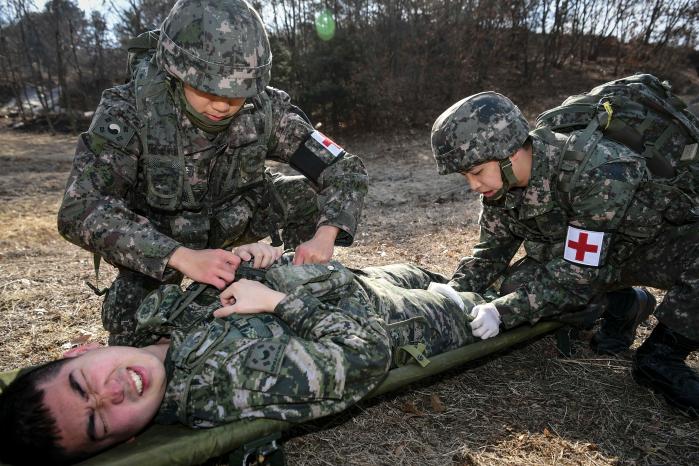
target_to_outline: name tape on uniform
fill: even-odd
[[[319,131],[315,130],[311,133],[311,137],[315,140],[331,153],[335,157],[337,157],[344,152],[344,149],[337,144]]]
[[[571,262],[591,266],[599,266],[605,232],[588,231],[569,226],[565,242],[564,259]]]

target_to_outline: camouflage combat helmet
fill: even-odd
[[[270,79],[272,56],[269,41],[263,24],[257,12],[244,0],[178,0],[162,24],[157,53],[157,59],[161,67],[170,74],[200,91],[226,97],[252,97],[262,92]]]
[[[528,137],[529,129],[528,123],[518,107],[506,97],[495,92],[489,91],[469,96],[453,105],[439,116],[433,126],[431,134],[431,145],[440,175],[466,171],[479,164],[494,160],[505,161],[522,146]]]

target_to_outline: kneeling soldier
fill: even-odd
[[[598,130],[579,130],[565,135],[543,128],[530,132],[524,115],[507,97],[494,92],[484,92],[462,99],[443,113],[434,124],[431,137],[432,147],[440,174],[461,173],[474,191],[482,194],[482,210],[479,221],[480,238],[471,255],[462,259],[449,284],[455,289],[481,293],[501,279],[498,296],[487,304],[475,306],[474,335],[487,336],[497,334],[500,321],[508,327],[547,316],[580,310],[595,302],[604,304],[603,323],[591,342],[594,351],[615,354],[630,348],[637,325],[652,312],[655,302],[651,294],[632,285],[644,285],[668,290],[655,314],[660,322],[634,356],[633,375],[637,382],[654,388],[671,403],[693,416],[699,414],[699,376],[683,362],[690,352],[699,350],[699,232],[696,212],[699,165],[696,161],[696,141],[680,130],[670,142],[679,150],[666,154],[678,173],[672,178],[655,176],[648,167],[649,159],[606,137]],[[526,256],[514,264],[509,263],[523,242]]]

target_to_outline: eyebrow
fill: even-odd
[[[97,441],[95,430],[94,410],[91,410],[88,420],[88,423],[86,431],[88,437],[92,442]],[[87,399],[87,395],[85,391],[76,380],[72,372],[69,375],[69,382],[71,389],[79,395],[82,399]]]

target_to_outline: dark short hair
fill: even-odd
[[[57,464],[68,464],[80,460],[83,455],[70,453],[58,444],[60,437],[56,421],[44,403],[44,391],[38,387],[56,376],[67,359],[59,359],[24,371],[0,393],[0,437],[2,444],[0,448],[0,461],[16,465]]]

